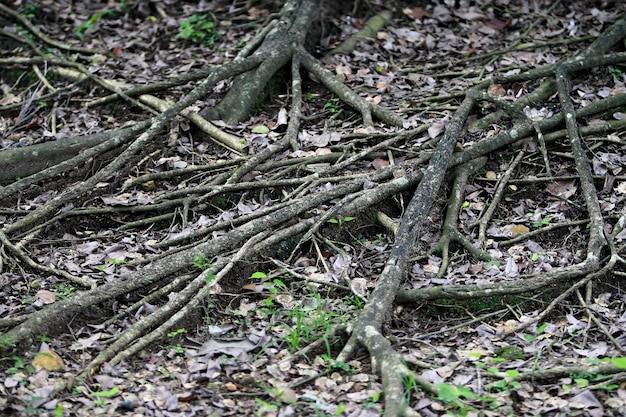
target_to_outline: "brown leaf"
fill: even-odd
[[[445,129],[446,124],[442,121],[440,121],[433,123],[428,129],[428,134],[430,138],[434,138],[440,135]]]
[[[379,158],[375,158],[372,162],[372,166],[373,166],[375,170],[378,170],[385,167],[389,165],[389,162],[390,161]]]
[[[39,290],[36,294],[38,298],[42,300],[44,304],[51,304],[55,302],[56,300],[56,295],[54,292],[47,290]]]
[[[515,225],[511,227],[510,230],[513,235],[514,236],[528,233],[529,232],[529,228],[523,225]]]
[[[65,366],[63,360],[58,354],[51,350],[47,350],[37,354],[33,360],[32,364],[36,370],[44,369],[48,371],[60,371],[64,370]]]
[[[510,18],[503,20],[498,18],[494,18],[487,22],[487,26],[499,31],[503,30],[510,26],[510,25],[512,21]]]
[[[506,91],[502,84],[491,84],[488,88],[488,92],[491,96],[498,97],[502,97],[506,96]]]
[[[414,19],[418,19],[420,20],[424,17],[431,17],[432,15],[431,13],[427,11],[420,7],[415,7],[413,8],[404,8],[403,11],[404,14]]]
[[[568,198],[572,196],[577,193],[577,188],[574,180],[570,181],[559,181],[549,184],[546,189],[550,194],[563,198]]]

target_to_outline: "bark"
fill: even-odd
[[[0,152],[0,164],[3,168],[0,172],[0,181],[10,181],[24,178],[76,156],[81,152],[96,146],[117,137],[127,137],[131,131],[130,127],[116,130],[87,135],[59,139],[34,145],[10,149]],[[147,127],[147,123],[143,123],[142,127]],[[112,144],[111,149],[118,144]]]
[[[237,76],[233,81],[227,94],[216,107],[206,109],[200,114],[210,120],[222,119],[229,123],[235,123],[247,119],[255,105],[262,97],[266,85],[272,77],[292,59],[296,46],[303,44],[310,24],[314,19],[319,7],[319,0],[289,0],[283,8],[281,19],[273,30],[267,35],[258,49],[254,52],[253,56],[266,51],[281,51],[278,55],[266,60],[257,68]]]

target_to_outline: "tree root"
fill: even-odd
[[[249,259],[290,238],[301,244],[310,240],[322,265],[329,269],[323,248],[348,259],[347,251],[319,233],[330,219],[361,213],[405,191],[413,191],[399,225],[397,235],[383,269],[360,315],[347,326],[350,338],[335,360],[345,363],[361,345],[368,350],[375,371],[381,373],[385,394],[385,416],[415,415],[407,390],[418,386],[434,396],[440,391],[436,385],[416,374],[384,335],[395,302],[406,304],[442,299],[455,300],[526,293],[571,281],[576,281],[533,319],[522,325],[535,324],[566,298],[576,293],[587,310],[588,303],[577,290],[614,270],[615,265],[625,263],[615,243],[626,222],[626,216],[621,216],[608,234],[589,163],[576,120],[625,105],[626,95],[622,94],[599,101],[576,111],[569,96],[568,79],[585,68],[626,60],[625,54],[601,55],[626,32],[626,19],[622,19],[582,56],[532,72],[532,78],[555,76],[541,87],[541,95],[556,88],[563,112],[546,120],[533,121],[521,115],[521,107],[509,106],[484,94],[491,81],[482,82],[468,90],[433,153],[425,145],[410,149],[404,162],[359,174],[352,172],[357,163],[370,164],[373,153],[401,145],[406,147],[428,127],[396,134],[360,152],[334,152],[305,159],[273,161],[277,154],[288,148],[297,149],[301,119],[301,68],[312,72],[329,90],[360,112],[365,130],[356,133],[363,135],[374,126],[373,117],[393,126],[402,126],[403,120],[389,111],[370,104],[335,79],[331,72],[300,47],[301,38],[291,39],[287,59],[270,49],[285,42],[270,43],[273,26],[264,39],[269,41],[250,56],[212,70],[192,92],[143,125],[130,128],[131,136],[122,140],[114,137],[90,150],[89,159],[124,143],[131,143],[115,159],[86,179],[0,230],[0,254],[7,259],[8,253],[32,267],[77,283],[91,286],[91,281],[36,265],[24,247],[47,225],[90,212],[91,208],[64,211],[64,207],[88,197],[101,182],[112,181],[179,113],[206,95],[217,82],[242,73],[232,85],[241,86],[267,79],[270,71],[291,58],[294,98],[289,124],[283,137],[254,156],[187,169],[138,176],[123,183],[125,191],[154,180],[171,181],[200,174],[210,177],[202,184],[161,193],[155,204],[136,208],[92,210],[91,214],[158,213],[153,217],[126,223],[135,227],[180,217],[184,229],[189,212],[212,209],[212,198],[230,193],[243,204],[245,194],[254,190],[270,196],[259,200],[259,205],[275,201],[251,213],[223,219],[183,236],[166,236],[150,247],[157,253],[151,258],[134,261],[115,279],[20,317],[0,319],[0,328],[9,329],[2,337],[21,345],[32,344],[40,333],[54,335],[64,330],[59,327],[91,306],[101,306],[122,296],[149,287],[153,293],[130,305],[113,319],[132,313],[140,304],[177,290],[167,302],[117,335],[105,349],[85,367],[78,377],[85,381],[107,363],[115,365],[161,339],[186,316],[220,293],[220,284],[237,263]],[[548,132],[564,124],[591,227],[583,261],[537,275],[485,285],[456,285],[400,290],[425,222],[451,168],[455,174],[442,236],[432,251],[441,251],[445,260],[438,274],[445,275],[451,242],[459,242],[477,259],[490,260],[491,256],[474,246],[457,228],[468,177],[483,165],[489,153],[508,147],[521,147],[517,162],[524,157],[529,138],[546,132],[545,144],[558,139]],[[461,142],[468,117],[481,101],[490,101],[514,119],[511,127],[454,154],[455,143]],[[13,196],[40,182],[47,175],[61,175],[73,164],[85,164],[82,153],[66,161],[0,191],[2,197]],[[282,17],[299,30],[308,26],[289,1]],[[513,172],[514,166],[504,175],[492,204],[500,205],[503,191]],[[197,257],[210,260],[210,267],[199,273],[189,273]],[[321,284],[277,261],[272,261],[293,277]],[[347,267],[341,276],[345,282],[331,286],[333,290],[346,291],[351,278]],[[235,93],[218,105],[217,116],[225,117]],[[521,375],[519,380],[557,375],[553,370]],[[309,18],[317,2],[303,1],[303,18]],[[597,366],[597,372],[618,374],[618,367],[613,364]],[[528,74],[497,78],[496,82],[506,83],[529,78]],[[479,239],[484,242],[485,229],[495,212],[486,211]],[[266,174],[270,178],[249,179],[255,169]],[[553,179],[546,151],[543,158],[547,175]],[[605,124],[604,129],[624,128],[620,121]],[[247,111],[227,114],[237,120]],[[293,178],[272,178],[288,172],[293,174]],[[370,135],[359,138],[379,140],[381,136]],[[16,245],[10,240],[24,237],[21,243]],[[321,345],[313,343],[307,352]],[[352,287],[354,294],[366,298]],[[295,251],[287,258],[292,262]]]

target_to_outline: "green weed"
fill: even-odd
[[[186,333],[187,332],[185,328],[180,328],[176,330],[175,331],[169,332],[167,336],[173,341],[175,339],[179,336]],[[185,351],[184,348],[181,343],[177,343],[169,346],[169,348],[179,355],[183,355]]]
[[[340,109],[339,109],[338,105],[340,104],[340,99],[338,98],[332,98],[328,100],[324,106],[324,109],[328,111],[329,113],[333,114],[338,113]]]
[[[215,23],[209,19],[209,16],[205,14],[198,15],[194,14],[188,18],[181,21],[180,24],[180,30],[175,39],[181,39],[205,46],[211,46],[221,35],[221,33],[215,29]]]
[[[206,256],[202,254],[194,255],[193,266],[203,271],[211,267],[212,265],[210,261]]]
[[[12,347],[15,347],[15,338],[13,337],[2,336],[2,332],[0,332],[0,349],[4,349]]]
[[[34,18],[38,9],[36,6],[29,4],[23,4],[22,8],[20,12],[26,19],[31,20]]]
[[[355,220],[355,219],[356,218],[347,216],[345,217],[341,217],[328,219],[327,222],[333,224],[337,224],[341,227],[344,223],[349,222]]]
[[[533,227],[537,228],[541,227],[546,226],[551,222],[552,218],[548,216],[549,217],[545,217],[539,221],[533,221],[532,224]]]
[[[75,36],[81,40],[85,40],[85,34],[87,31],[94,30],[96,26],[97,21],[101,19],[102,17],[113,13],[113,10],[105,10],[98,12],[93,15],[85,22],[81,23],[75,30]]]

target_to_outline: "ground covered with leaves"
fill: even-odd
[[[623,41],[603,53],[605,61],[585,65],[560,86],[558,64],[599,45],[592,43],[620,19],[625,7],[614,2],[524,1],[435,1],[417,5],[372,1],[344,10],[325,4],[305,43],[311,55],[373,110],[348,105],[350,98],[322,81],[326,73],[302,70],[300,83],[287,66],[268,80],[249,117],[241,122],[217,120],[205,126],[199,114],[221,102],[239,68],[223,66],[244,53],[284,10],[273,2],[3,2],[0,8],[1,113],[0,234],[0,407],[6,415],[130,415],[145,416],[246,415],[275,416],[317,415],[382,416],[392,391],[367,343],[345,355],[345,347],[387,264],[415,189],[468,97],[479,103],[461,122],[463,134],[455,136],[444,183],[424,218],[393,307],[383,319],[385,337],[410,372],[401,374],[405,415],[566,416],[626,416],[626,307],[624,251],[626,215],[626,98]],[[234,72],[215,83],[182,114],[168,118],[148,141],[132,143],[158,124],[157,119],[220,66]],[[357,47],[344,54],[328,54],[351,38]],[[60,319],[35,330],[46,314]],[[378,24],[370,35],[353,37]],[[85,136],[114,131],[110,137]],[[60,151],[43,147],[58,142]]]

